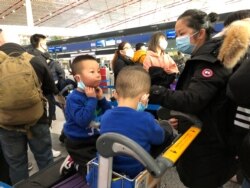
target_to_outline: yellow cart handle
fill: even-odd
[[[197,127],[193,126],[192,126],[169,148],[168,149],[168,150],[163,153],[162,157],[169,160],[173,163],[175,163],[183,153],[189,146],[192,142],[197,136],[200,133],[201,129]]]

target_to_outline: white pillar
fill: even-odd
[[[27,22],[27,26],[29,27],[33,27],[34,26],[33,17],[32,10],[31,1],[29,0],[25,0],[26,8]]]

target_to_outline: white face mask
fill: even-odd
[[[46,52],[47,50],[47,46],[48,45],[44,44],[41,43],[40,45],[42,49]]]
[[[160,40],[159,43],[160,48],[163,50],[165,50],[167,48],[168,44],[169,43],[165,40]]]
[[[134,53],[133,49],[128,49],[125,51],[125,55],[130,58],[133,58],[134,54]]]

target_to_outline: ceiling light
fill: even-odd
[[[83,15],[84,13],[85,12],[81,9],[77,9],[74,11],[78,14]]]
[[[38,21],[40,22],[41,20],[39,17]]]
[[[5,19],[5,16],[2,16],[2,19]]]
[[[11,13],[15,13],[15,9],[11,11],[13,12]]]
[[[24,4],[23,2],[23,6],[26,6],[25,2]]]
[[[52,16],[52,15],[51,11],[49,15]]]

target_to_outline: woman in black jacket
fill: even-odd
[[[234,71],[228,82],[227,94],[230,98],[235,104],[235,108],[232,109],[233,113],[232,117],[234,118],[232,124],[234,125],[232,128],[232,132],[230,140],[235,149],[236,154],[239,155],[242,169],[246,178],[242,186],[243,188],[250,187],[250,165],[249,161],[250,155],[250,92],[250,86],[249,82],[250,78],[250,50],[249,46],[250,42],[250,9],[246,10],[241,10],[233,13],[225,20],[224,24],[226,28],[224,31],[224,41],[222,46],[220,50],[219,57],[224,63],[228,68],[233,68]],[[241,173],[236,174],[241,176]]]
[[[113,71],[114,73],[114,80],[116,80],[118,74],[123,67],[131,65],[134,65],[134,61],[133,63],[132,59],[134,55],[134,52],[130,44],[131,43],[125,42],[121,42],[118,46],[118,50],[116,50],[116,51],[113,58],[112,63],[111,61]]]
[[[227,111],[225,107],[228,101],[225,93],[227,81],[231,72],[225,68],[217,58],[218,52],[221,45],[221,39],[217,39],[209,40],[213,29],[212,22],[216,21],[216,14],[212,13],[208,15],[203,11],[192,9],[184,12],[177,20],[175,27],[177,37],[176,40],[177,49],[181,52],[187,54],[191,54],[191,59],[187,61],[184,70],[180,76],[176,87],[176,91],[167,90],[160,92],[158,87],[152,87],[151,95],[159,100],[157,102],[166,108],[196,115],[203,123],[202,131],[181,157],[177,164],[177,170],[180,178],[184,185],[191,188],[215,188],[221,186],[231,178],[235,172],[235,158],[228,154],[227,150],[220,134],[227,125]],[[180,133],[185,132],[190,124],[186,122],[172,118],[170,122],[172,126],[176,126]]]

